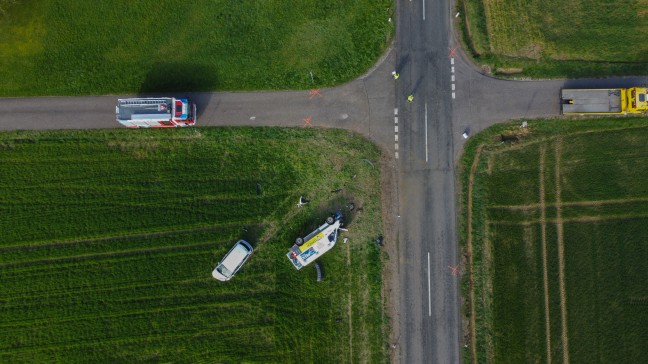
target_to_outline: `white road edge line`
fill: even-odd
[[[456,96],[455,93],[456,92],[452,92],[452,97],[454,100]]]
[[[394,111],[394,115],[398,115],[398,108],[395,108]]]
[[[451,64],[454,65],[454,58],[451,58]]]
[[[427,103],[425,103],[425,149],[426,147],[425,154],[425,159],[427,163],[428,161],[428,118],[427,107]]]
[[[429,251],[427,255],[428,261],[427,260],[428,266],[427,268],[428,272],[428,304],[429,302],[428,308],[429,306],[428,313],[428,314],[431,318],[431,293],[430,274],[430,254]]]
[[[425,22],[425,0],[422,1],[423,5],[423,19]]]

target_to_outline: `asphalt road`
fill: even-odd
[[[472,135],[495,123],[513,119],[559,116],[558,94],[561,87],[619,87],[648,83],[645,77],[602,79],[535,81],[512,81],[498,80],[481,74],[479,69],[464,59],[451,30],[453,11],[448,0],[402,0],[397,2],[397,32],[394,45],[374,68],[361,78],[335,88],[304,91],[226,93],[176,93],[167,96],[187,96],[198,102],[198,125],[209,126],[241,125],[262,126],[331,127],[348,129],[364,134],[379,144],[393,159],[391,174],[395,175],[393,211],[387,211],[398,234],[398,291],[393,293],[395,303],[393,359],[403,363],[459,363],[463,346],[460,329],[458,281],[461,274],[453,275],[453,269],[458,263],[456,224],[455,163],[465,142],[462,133],[467,130]],[[114,113],[117,95],[90,97],[0,98],[0,130],[119,128]],[[397,70],[400,75],[397,81],[392,79],[391,70]],[[415,96],[412,103],[406,102],[409,94]]]
[[[396,104],[399,111],[398,147],[399,151],[399,216],[400,316],[399,358],[402,363],[459,363],[459,323],[458,276],[451,275],[448,267],[457,265],[456,210],[455,206],[453,104],[451,96],[452,65],[448,47],[450,30],[448,15],[450,11],[448,2],[436,0],[399,2],[395,69],[401,75],[397,80]],[[415,97],[411,103],[407,99],[408,95]]]

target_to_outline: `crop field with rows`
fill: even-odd
[[[371,240],[381,233],[379,150],[360,136],[340,130],[254,128],[201,128],[177,130],[128,130],[7,132],[0,135],[0,363],[68,362],[329,362],[386,361],[387,320],[383,308],[381,281],[382,252]],[[347,245],[341,242],[319,260],[326,278],[318,283],[313,265],[297,271],[285,255],[297,236],[308,233],[337,208],[347,213]],[[255,246],[254,254],[232,280],[223,283],[212,278],[211,272],[225,253],[242,237]],[[302,194],[311,202],[300,209],[296,204]],[[344,207],[353,201],[356,207],[351,213]]]
[[[612,74],[625,75],[648,75],[648,46],[644,39],[648,31],[648,0],[624,1],[586,0],[561,1],[557,0],[530,1],[510,0],[461,0],[459,10],[463,14],[462,21],[466,43],[476,60],[491,66],[494,73],[505,74],[510,73],[536,77],[581,77],[586,76],[599,77]]]
[[[468,302],[465,311],[473,331],[470,335],[470,355],[479,362],[506,363],[535,362],[640,362],[648,356],[648,310],[648,245],[648,186],[645,179],[648,174],[648,118],[600,118],[585,120],[568,119],[529,122],[528,128],[520,128],[519,123],[502,125],[488,129],[472,141],[462,163],[464,188],[464,211],[470,210],[471,219],[464,224],[466,239],[464,248],[470,273],[462,286]],[[501,142],[502,135],[519,140],[513,143]]]

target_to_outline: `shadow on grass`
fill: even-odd
[[[266,227],[262,224],[254,224],[252,225],[248,225],[244,226],[241,230],[241,235],[240,239],[247,241],[249,243],[256,249],[259,242],[259,239]]]
[[[314,210],[310,221],[299,229],[300,236],[303,237],[309,234],[323,224],[328,216],[332,216],[335,212],[340,211],[342,215],[343,228],[347,228],[352,222],[358,209],[357,205],[354,201],[353,196],[343,190],[335,190],[331,192],[331,198],[317,206]]]
[[[143,97],[165,97],[188,98],[196,104],[199,118],[208,105],[212,96],[208,91],[215,90],[219,83],[217,74],[211,68],[196,64],[172,63],[157,63],[150,70],[139,89],[138,96]]]

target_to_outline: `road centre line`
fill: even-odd
[[[399,158],[398,149],[399,151],[398,136],[398,108],[395,108],[394,111],[394,119],[395,127],[394,125],[395,135],[395,159],[397,159]]]
[[[422,1],[423,5],[423,20],[425,20],[425,0]]]
[[[452,97],[454,100],[456,96],[455,93],[456,92],[452,92]]]
[[[454,65],[454,58],[451,58],[451,64]]]
[[[427,163],[428,161],[428,118],[427,107],[427,103],[425,103],[425,149],[425,159]]]
[[[455,71],[454,65],[452,68],[451,66],[451,73],[454,73]]]
[[[431,292],[430,273],[430,254],[428,251],[427,258],[427,263],[428,283],[428,301],[429,305],[428,306],[428,314],[431,318]]]

